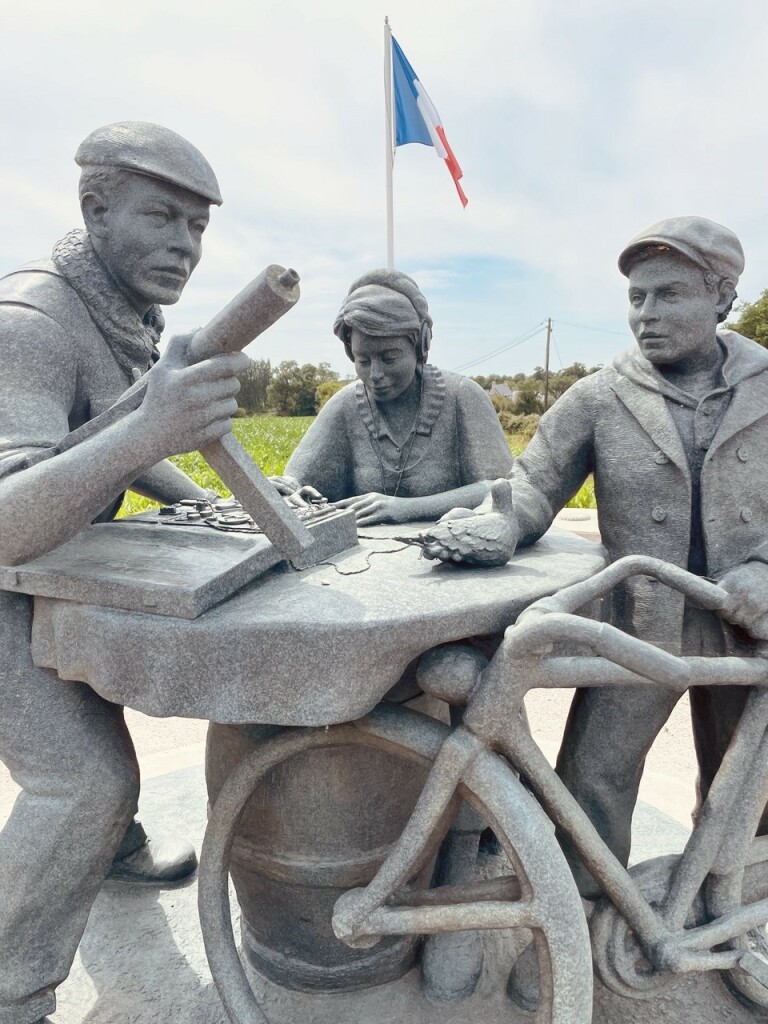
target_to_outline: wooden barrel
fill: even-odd
[[[417,938],[386,938],[371,949],[353,950],[335,938],[330,924],[334,903],[343,892],[369,883],[407,822],[426,779],[426,770],[382,751],[356,744],[307,751],[274,768],[254,793],[242,815],[232,853],[231,872],[242,913],[243,949],[257,970],[284,987],[305,991],[337,992],[373,986],[398,978],[413,966],[418,950]],[[210,725],[206,769],[209,797],[212,803],[231,770],[244,755],[281,730],[272,727],[250,726]],[[426,865],[415,884],[428,886],[433,864]]]

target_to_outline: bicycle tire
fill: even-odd
[[[536,918],[533,929],[540,974],[540,1002],[533,1024],[590,1024],[592,1012],[592,971],[589,935],[579,896],[564,857],[554,837],[548,818],[505,761],[490,752],[483,752],[467,772],[460,788],[463,797],[476,807],[495,830],[518,875],[524,897],[530,899]],[[307,749],[343,743],[359,743],[378,746],[422,764],[430,764],[450,731],[448,726],[407,709],[384,704],[358,723],[321,729],[292,730],[274,738],[240,762],[223,787],[212,810],[201,853],[199,873],[199,909],[203,939],[213,978],[232,1024],[269,1024],[251,989],[237,951],[229,907],[228,866],[239,814],[259,781],[275,765]]]
[[[756,977],[743,969],[738,967],[721,972],[726,986],[741,1003],[750,1007],[756,1007],[763,1011],[768,1010],[768,987]],[[764,859],[768,851],[766,840],[762,837],[756,843],[762,856],[748,862],[745,866],[742,882],[741,897],[744,905],[757,902],[768,898],[768,860]],[[749,944],[746,938],[736,944],[738,948],[749,949]],[[765,944],[759,952],[765,960]]]

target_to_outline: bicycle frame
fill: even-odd
[[[626,868],[618,861],[540,751],[519,715],[528,689],[621,685],[667,685],[683,693],[691,684],[767,686],[768,666],[762,658],[679,658],[608,625],[572,614],[580,607],[610,591],[618,582],[638,574],[653,576],[707,609],[723,610],[729,595],[717,585],[653,558],[633,556],[619,560],[593,577],[531,605],[508,630],[503,644],[471,693],[462,725],[444,743],[410,823],[369,887],[342,896],[333,919],[338,935],[346,940],[367,942],[381,934],[495,926],[493,903],[484,914],[477,901],[500,898],[470,885],[454,897],[460,906],[436,909],[426,905],[405,909],[385,906],[423,854],[425,838],[435,832],[456,789],[481,750],[488,749],[501,753],[522,774],[555,825],[570,838],[591,873],[636,935],[644,953],[656,969],[678,972],[742,968],[763,984],[768,984],[768,968],[745,948],[710,950],[731,941],[768,920],[768,899],[741,907],[742,880],[768,785],[768,690],[755,690],[749,697],[746,709],[683,854],[673,871],[664,906],[652,907]],[[714,921],[685,929],[694,900],[702,888]],[[586,644],[598,657],[563,657],[547,655],[554,643]]]

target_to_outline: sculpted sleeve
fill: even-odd
[[[346,388],[333,396],[324,406],[292,454],[284,470],[285,474],[294,477],[302,485],[311,485],[332,502],[353,495],[351,487],[352,455],[345,413]]]
[[[574,384],[542,417],[536,434],[522,455],[516,459],[510,476],[512,483],[512,498],[521,532],[520,546],[531,544],[545,533],[555,516],[578,490],[594,468],[594,427],[598,411],[594,398],[594,382],[588,377]]]
[[[509,475],[513,464],[513,459],[495,410],[487,395],[476,382],[468,378],[462,378],[458,390],[458,422],[459,440],[458,451],[461,470],[461,484],[465,485],[485,480],[490,480]]]
[[[75,398],[77,367],[70,341],[61,327],[44,313],[18,305],[0,303],[0,477],[18,461],[18,454],[53,445],[69,432],[69,414]]]

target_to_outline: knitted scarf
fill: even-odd
[[[157,345],[164,326],[164,319],[159,306],[153,305],[142,320],[130,304],[95,251],[86,230],[76,229],[71,231],[53,247],[52,258],[57,269],[72,287],[86,306],[90,315],[120,365],[129,375],[135,367],[143,374],[159,357]]]

